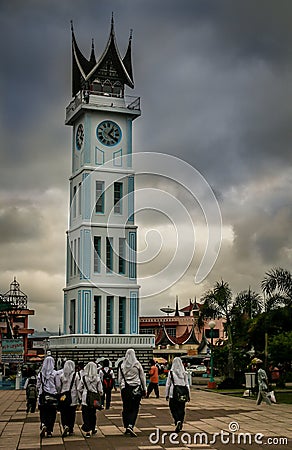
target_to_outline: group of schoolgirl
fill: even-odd
[[[40,435],[42,439],[45,435],[51,438],[57,412],[57,405],[59,405],[61,421],[63,428],[62,437],[73,434],[77,406],[81,403],[81,407],[83,423],[81,429],[85,437],[90,437],[97,433],[96,426],[96,408],[88,400],[88,393],[99,393],[108,408],[110,407],[112,388],[116,389],[114,374],[106,358],[103,362],[103,366],[100,370],[94,362],[90,362],[82,369],[76,371],[74,362],[70,360],[66,361],[62,370],[54,370],[55,362],[52,356],[47,356],[44,361],[36,380],[36,386],[38,393],[38,406],[40,413],[41,428]],[[146,392],[146,378],[141,364],[136,357],[134,349],[128,349],[123,360],[118,366],[118,380],[121,392],[122,404],[122,418],[125,431],[124,435],[137,436],[134,429],[139,410],[141,399],[149,396],[150,392]],[[175,357],[167,377],[165,396],[175,423],[175,430],[178,434],[182,429],[185,416],[185,410],[186,402],[190,400],[190,389],[188,381],[188,376],[183,365],[182,361],[179,357]],[[67,399],[62,405],[62,399]],[[50,399],[54,401],[45,401]]]
[[[81,429],[85,437],[90,437],[96,433],[96,417],[97,407],[89,403],[88,398],[88,392],[96,394],[101,399],[98,410],[103,408],[104,402],[107,409],[110,407],[112,389],[115,388],[115,377],[107,359],[104,360],[102,367],[98,367],[96,363],[90,362],[84,366],[80,365],[77,371],[73,360],[67,360],[62,370],[55,370],[55,359],[51,356],[47,356],[44,361],[40,371],[37,376],[32,374],[26,381],[27,412],[35,412],[37,401],[40,415],[40,437],[52,437],[53,428],[56,420],[57,410],[60,411],[61,422],[63,429],[62,438],[73,434],[77,408],[81,403],[81,408],[83,423]],[[31,386],[33,386],[36,393],[34,401],[32,399]]]

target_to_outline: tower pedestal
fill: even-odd
[[[153,350],[155,347],[155,336],[142,334],[134,335],[130,335],[126,334],[122,335],[112,334],[99,335],[93,334],[69,334],[71,335],[53,336],[49,338],[49,348],[56,361],[59,359],[63,360],[68,359],[75,361],[75,363],[80,362],[98,361],[106,358],[110,360],[114,368],[117,367],[118,363],[125,355],[127,348],[134,348],[137,357],[146,371],[149,364],[149,360],[153,358]]]

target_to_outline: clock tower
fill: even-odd
[[[139,334],[139,288],[137,284],[136,261],[136,229],[134,211],[134,172],[132,166],[132,127],[134,119],[140,116],[140,98],[125,96],[125,87],[134,88],[131,55],[132,32],[124,57],[121,57],[117,45],[114,28],[114,22],[112,17],[109,37],[104,52],[96,60],[93,42],[89,59],[84,56],[77,45],[72,23],[72,100],[66,109],[66,125],[72,126],[72,173],[70,179],[70,197],[69,228],[67,232],[67,252],[66,285],[64,289],[64,334]]]

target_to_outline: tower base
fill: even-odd
[[[155,347],[155,335],[117,335],[69,334],[71,335],[53,336],[49,338],[49,349],[56,362],[60,365],[66,360],[70,359],[77,363],[87,363],[91,361],[98,362],[106,358],[110,360],[113,368],[117,367],[118,363],[123,359],[128,348],[134,348],[137,358],[145,369],[149,366],[149,360],[153,358],[153,351]]]

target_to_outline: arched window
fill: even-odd
[[[107,79],[103,84],[103,92],[106,94],[111,94],[112,92],[112,86],[111,82]]]
[[[117,97],[122,97],[123,91],[123,87],[120,81],[116,81],[113,85],[113,95]]]

